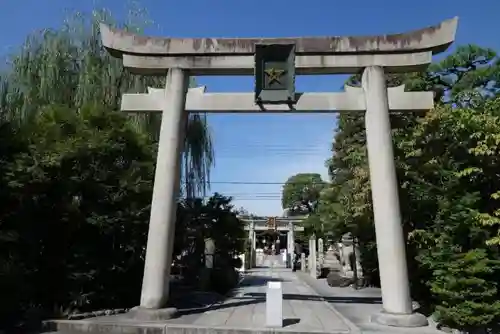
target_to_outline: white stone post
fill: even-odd
[[[256,231],[253,232],[252,241],[252,253],[251,264],[251,268],[255,267],[256,265],[256,254],[257,256],[256,246],[257,238]]]
[[[146,309],[159,309],[164,307],[168,301],[169,291],[170,272],[172,257],[176,215],[176,198],[179,192],[180,172],[180,161],[184,140],[186,120],[185,103],[189,79],[187,73],[181,69],[170,69],[167,75],[158,149],[148,236],[143,281],[142,286],[140,307]]]
[[[266,298],[266,326],[279,328],[283,327],[283,291],[282,282],[274,282],[272,281],[267,283]]]
[[[209,269],[213,269],[214,265],[215,247],[215,245],[214,240],[210,238],[206,238],[205,241],[205,248],[204,252],[205,258],[205,268]]]
[[[322,269],[324,264],[324,243],[322,238],[319,238],[318,241],[318,265],[320,269]]]
[[[253,220],[252,219],[249,223],[248,241],[250,246],[249,253],[250,254],[247,254],[248,259],[250,260],[248,264],[247,263],[247,268],[250,269],[252,268],[253,261],[252,260],[254,257],[255,249],[254,245],[255,231],[254,232],[255,225],[254,227],[255,224]]]
[[[210,238],[207,238],[204,240],[205,244],[204,252],[205,268],[201,272],[200,279],[200,283],[202,290],[208,290],[210,286],[211,282],[211,273],[213,269],[214,265],[215,251],[215,244],[214,240]]]
[[[366,109],[365,123],[372,197],[376,237],[383,306],[383,312],[373,316],[371,320],[387,325],[402,327],[417,327],[427,324],[427,320],[423,315],[412,313],[412,302],[410,297],[405,245],[403,235],[399,201],[398,187],[395,167],[386,82],[383,68],[376,66],[372,66],[365,69],[362,76],[362,86],[365,95]]]
[[[317,278],[317,257],[316,240],[316,236],[314,235],[310,237],[309,244],[309,263],[310,265],[308,269],[310,274],[313,278]]]
[[[295,241],[294,230],[294,226],[293,222],[290,222],[288,228],[289,230],[287,234],[288,238],[287,237],[287,241],[288,261],[289,267],[293,269],[294,263],[294,259]]]

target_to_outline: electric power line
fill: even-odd
[[[287,184],[294,185],[320,185],[327,184],[330,183],[326,181],[320,182],[310,182],[306,181],[302,182],[264,182],[244,181],[211,181],[210,184],[217,184],[238,185],[283,185]],[[183,183],[185,182],[184,180]]]
[[[247,198],[232,198],[233,201],[282,201],[282,199],[277,197],[273,198],[254,198],[251,197]],[[206,199],[207,199],[211,196],[206,196],[208,197],[201,197],[199,198]],[[232,196],[227,196],[230,197]]]

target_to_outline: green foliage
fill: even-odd
[[[449,106],[438,107],[421,120],[407,139],[399,144],[406,153],[405,163],[401,165],[403,171],[403,197],[413,206],[407,207],[405,213],[414,219],[414,223],[408,224],[410,247],[420,263],[418,271],[421,281],[414,284],[414,289],[418,291],[420,296],[425,296],[423,285],[432,287],[427,293],[428,303],[435,305],[437,313],[444,323],[460,328],[490,326],[497,318],[498,304],[490,302],[499,296],[487,287],[500,277],[496,267],[499,256],[497,248],[488,248],[487,244],[493,242],[498,234],[497,210],[499,205],[492,197],[498,188],[498,181],[495,175],[498,168],[494,152],[496,148],[495,137],[500,129],[498,114],[498,97],[473,108],[453,108]],[[444,282],[459,280],[463,278],[473,281],[485,279],[485,291],[477,290],[477,296],[468,296],[465,304],[457,299],[446,299],[443,291],[438,289]],[[455,267],[466,261],[478,261],[478,266],[484,266],[484,270],[490,272],[486,276],[479,272],[460,272]],[[451,289],[447,293],[463,294],[457,285],[446,285],[440,289]],[[487,254],[487,258],[480,257],[479,251]],[[458,312],[463,312],[460,316],[460,323],[457,319]]]
[[[92,105],[82,107],[80,112],[76,113],[66,107],[45,107],[39,111],[30,123],[25,123],[18,133],[14,133],[10,123],[4,123],[0,130],[0,135],[4,138],[0,168],[3,172],[0,179],[2,204],[0,208],[0,248],[5,256],[0,260],[0,294],[7,296],[0,305],[0,318],[6,326],[18,325],[26,317],[33,321],[32,311],[38,309],[40,318],[73,312],[110,308],[132,307],[138,302],[143,270],[144,247],[147,235],[155,156],[150,137],[137,131],[123,114]],[[216,194],[207,201],[196,200],[196,208],[180,204],[175,247],[177,256],[191,244],[198,245],[207,237],[214,238],[218,252],[218,268],[224,272],[234,272],[232,258],[243,250],[244,231],[242,223],[237,219],[229,198]],[[197,271],[203,267],[203,245],[197,249],[193,278],[199,277]]]
[[[43,31],[29,36],[20,51],[12,56],[12,65],[0,78],[0,252],[0,322],[3,330],[23,326],[26,331],[44,318],[107,308],[123,308],[135,306],[138,302],[142,278],[156,155],[155,149],[160,119],[157,115],[126,115],[118,112],[121,94],[127,92],[145,92],[148,86],[161,87],[164,79],[137,76],[124,71],[119,60],[111,58],[101,47],[97,23],[100,19],[117,26],[106,11],[95,12],[90,17],[79,14],[67,21],[61,29]],[[203,115],[190,115],[183,161],[184,194],[190,199],[179,203],[176,233],[175,256],[184,253],[194,244],[198,270],[203,262],[198,241],[208,236],[215,240],[218,252],[217,268],[231,279],[235,274],[233,256],[242,251],[244,236],[243,226],[237,218],[230,199],[217,194],[205,202],[193,199],[195,195],[205,193],[209,184],[209,170],[213,163],[213,151],[207,122]],[[142,11],[134,10],[124,28],[140,32],[146,22]]]
[[[2,116],[18,123],[29,122],[35,115],[41,106],[52,105],[65,106],[78,113],[83,105],[98,104],[110,110],[119,110],[122,93],[145,93],[148,87],[164,87],[165,78],[134,75],[123,68],[121,59],[113,58],[102,46],[98,23],[103,22],[140,34],[150,23],[145,10],[133,7],[125,24],[116,23],[107,10],[94,10],[91,14],[78,13],[66,20],[60,29],[46,29],[28,36],[23,46],[11,58],[12,67],[0,79],[0,108]],[[186,140],[184,147],[182,170],[184,184],[183,191],[190,197],[205,193],[209,187],[209,173],[214,161],[214,155],[210,133],[205,115],[194,114],[189,116]],[[128,121],[142,133],[147,133],[155,142],[159,138],[161,115],[152,112],[127,116]]]
[[[2,305],[14,311],[26,312],[25,308],[38,308],[45,311],[73,309],[85,310],[98,304],[116,308],[120,305],[131,305],[137,300],[139,290],[128,287],[141,285],[143,263],[141,256],[146,238],[154,156],[147,137],[139,135],[122,114],[105,111],[101,108],[84,106],[81,113],[77,114],[65,107],[44,108],[38,112],[32,123],[26,124],[19,135],[26,148],[5,162],[2,178],[3,197],[7,200],[0,210],[1,236],[0,247],[7,256],[2,259],[2,295],[17,298],[10,304],[2,301]],[[2,317],[10,312],[3,309]],[[114,284],[119,279],[124,285]]]
[[[188,284],[195,285],[201,280],[200,276],[204,273],[199,269],[205,267],[204,256],[206,238],[212,239],[215,245],[214,270],[220,272],[213,275],[229,275],[229,277],[234,274],[237,264],[233,259],[238,255],[244,252],[245,239],[244,223],[237,218],[235,210],[231,203],[231,198],[216,193],[207,200],[195,199],[184,200],[180,202],[177,212],[177,221],[174,248],[174,257],[179,258],[178,264]],[[216,287],[217,292],[231,288],[231,283]]]
[[[431,262],[433,279],[429,283],[431,291],[439,302],[436,308],[437,319],[442,323],[450,327],[465,330],[481,329],[486,324],[494,324],[498,322],[500,315],[500,302],[498,298],[497,280],[500,261],[490,259],[488,255],[484,249],[473,249],[464,253],[462,252],[454,253],[452,248],[435,256],[440,257]]]
[[[315,202],[319,199],[320,191],[324,188],[325,184],[320,175],[316,173],[301,173],[290,177],[285,183],[282,192],[282,207],[285,209],[292,208],[296,205],[300,205],[304,203],[310,203]]]
[[[305,216],[301,224],[304,228],[304,232],[301,232],[296,235],[296,239],[305,244],[309,236],[315,234],[319,236],[323,235],[323,231],[321,219],[317,213],[317,208],[321,192],[326,186],[326,182],[323,181],[320,174],[314,173],[300,173],[288,178],[283,187],[282,194],[282,208],[288,210],[289,215],[300,216]]]
[[[319,215],[314,212],[310,214],[305,218],[301,222],[301,226],[305,227],[304,228],[304,232],[298,235],[298,239],[305,243],[309,238],[313,234],[317,237],[323,237],[324,233],[323,232],[323,225]]]
[[[200,252],[200,255],[204,250],[204,240],[209,237],[214,241],[216,248],[216,252],[217,262],[230,264],[234,256],[244,252],[245,237],[244,224],[237,218],[235,210],[231,203],[232,198],[216,193],[206,201],[199,199],[195,199],[182,201],[178,211],[178,220],[184,222],[176,231],[176,238],[174,254],[180,254],[183,250],[190,249],[191,253]],[[196,261],[202,261],[198,255]]]
[[[387,75],[388,86],[405,84],[407,90],[426,90],[435,92],[436,108],[424,115],[391,115],[397,173],[400,185],[400,199],[407,250],[412,294],[428,311],[436,313],[442,323],[465,330],[491,328],[497,326],[499,309],[497,283],[500,278],[498,269],[500,236],[499,180],[497,175],[500,137],[500,99],[498,92],[499,61],[494,51],[471,45],[458,47],[457,51],[438,63],[432,64],[426,73]],[[317,209],[324,228],[335,240],[348,231],[357,237],[361,248],[363,269],[371,284],[377,284],[378,271],[365,138],[363,115],[340,114],[331,157],[327,162],[332,182],[321,193]],[[349,81],[349,85],[359,85],[360,76],[354,76]]]

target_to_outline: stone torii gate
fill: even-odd
[[[433,92],[405,92],[403,87],[387,88],[384,73],[423,71],[431,63],[432,55],[445,51],[454,41],[458,20],[454,18],[434,26],[403,34],[361,37],[265,38],[160,38],[140,36],[101,25],[102,43],[111,55],[122,59],[124,67],[135,73],[149,75],[166,75],[165,89],[151,89],[148,94],[124,94],[122,101],[122,110],[132,112],[162,112],[162,117],[140,307],[141,314],[154,313],[156,318],[171,316],[174,310],[163,308],[167,305],[175,219],[175,201],[179,188],[180,154],[184,140],[186,119],[189,112],[281,112],[285,113],[352,112],[365,112],[367,146],[383,305],[383,311],[372,316],[372,320],[385,325],[405,327],[423,326],[428,322],[424,316],[413,312],[409,289],[407,268],[392,144],[389,111],[403,112],[426,111],[433,107]],[[295,74],[353,74],[362,72],[362,88],[347,87],[343,93],[296,93],[294,89]],[[252,93],[206,93],[204,88],[188,89],[189,75],[255,75],[257,89]]]
[[[295,232],[299,232],[304,231],[304,227],[296,225],[304,220],[299,218],[278,217],[256,218],[251,218],[239,217],[240,220],[246,223],[245,230],[248,231],[248,237],[251,247],[250,260],[250,266],[255,266],[255,262],[256,243],[257,239],[256,232],[261,231],[273,230],[281,232],[286,232],[287,236],[287,265],[291,265],[292,259],[291,255],[293,255],[294,251]]]

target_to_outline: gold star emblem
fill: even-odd
[[[275,69],[276,68],[271,68],[264,71],[264,72],[268,75],[269,79],[268,83],[271,84],[275,81],[278,83],[282,83],[280,81],[281,76],[285,73],[285,70]]]

